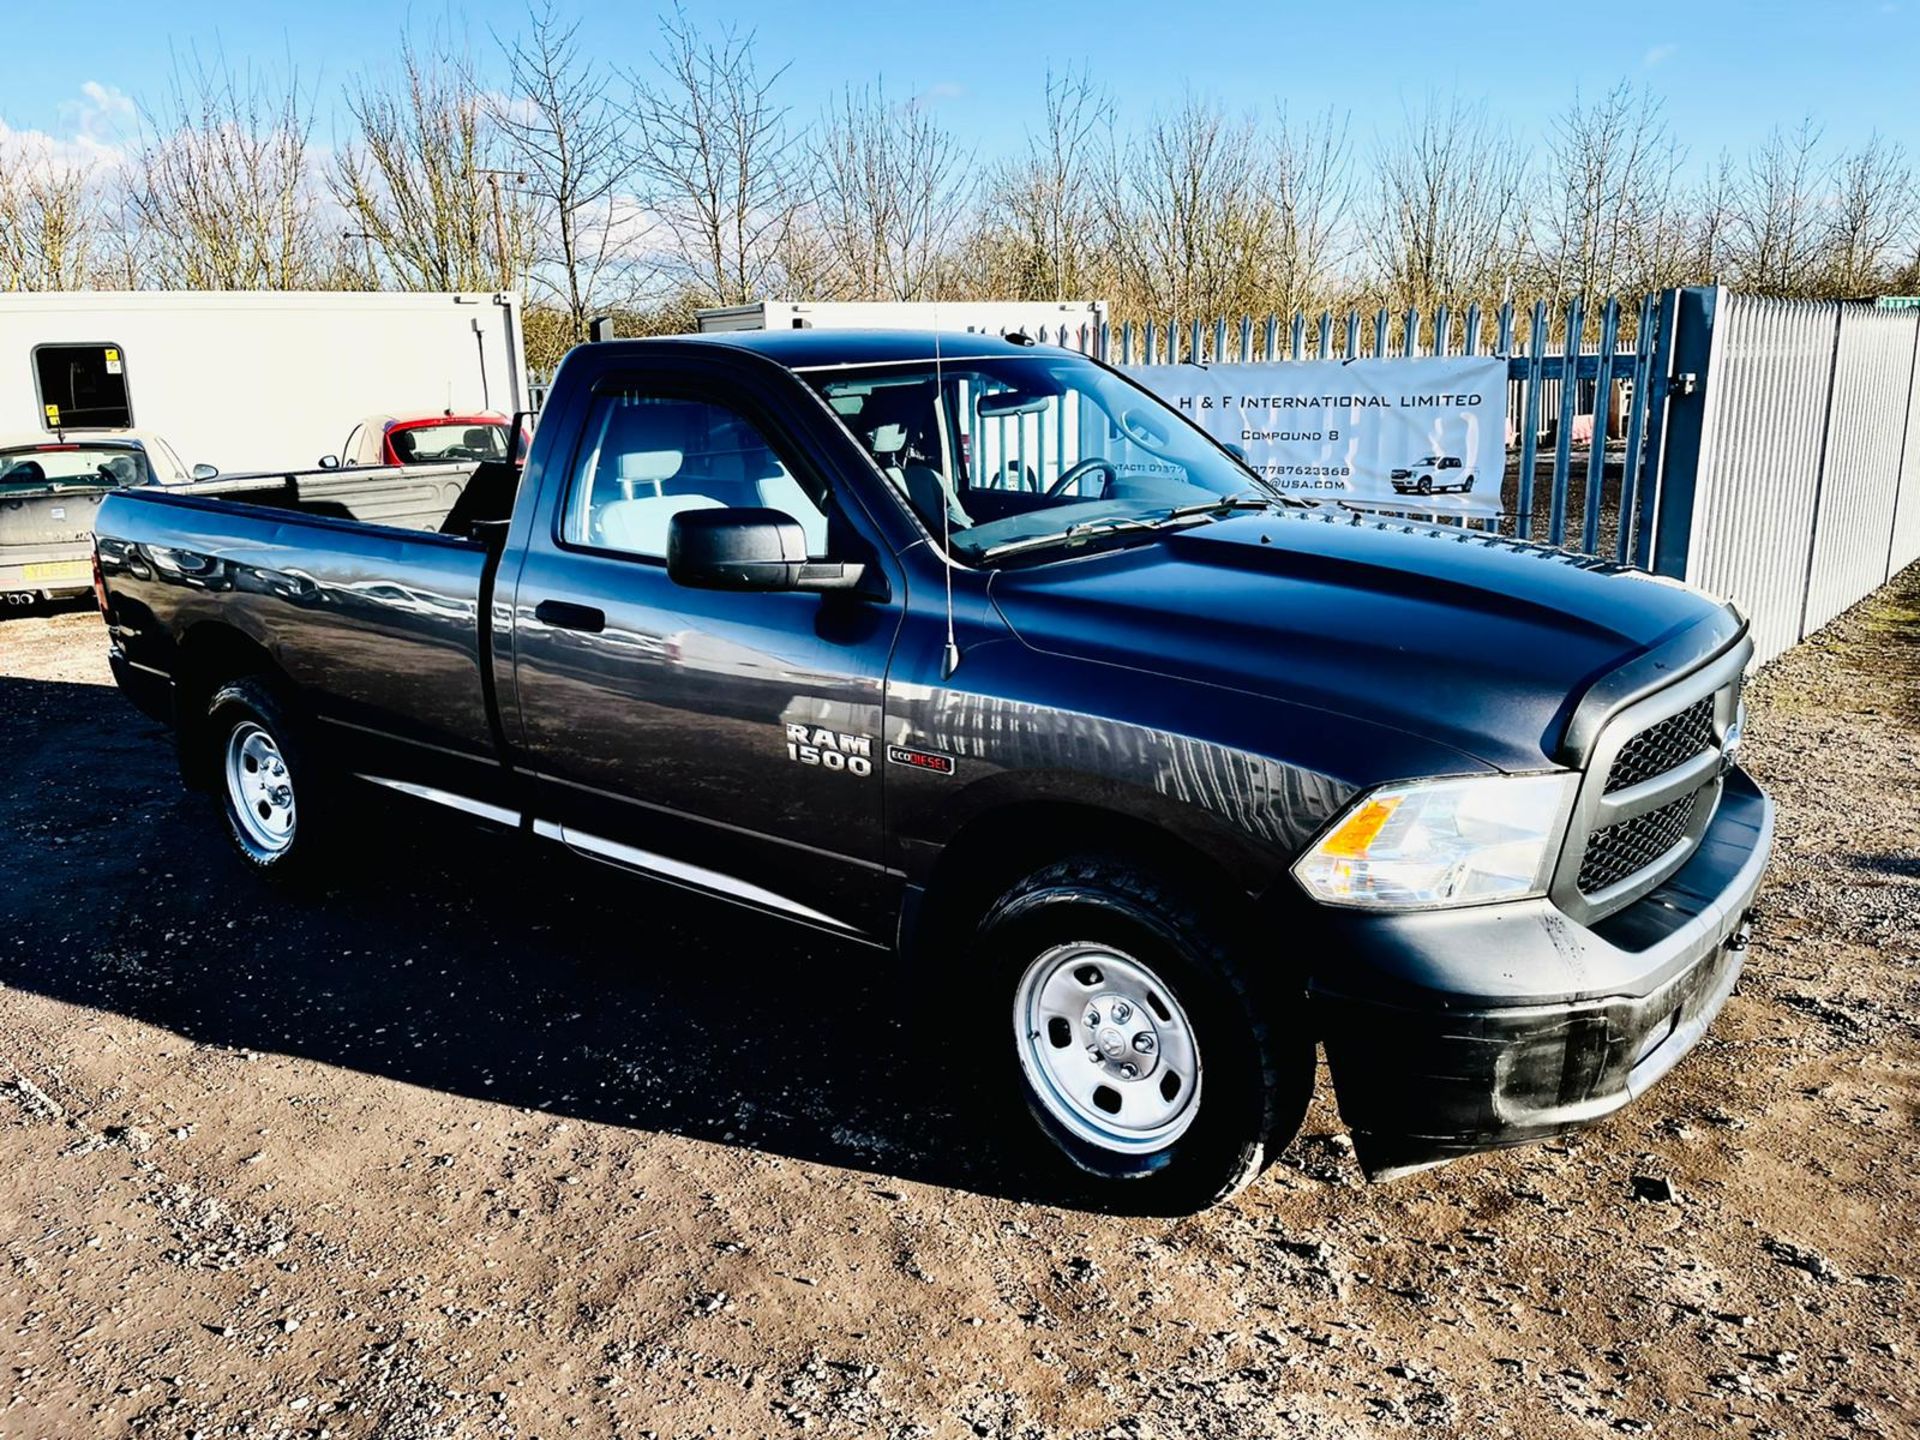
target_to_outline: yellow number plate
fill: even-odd
[[[91,563],[84,561],[63,561],[24,565],[24,578],[29,581],[91,581]]]

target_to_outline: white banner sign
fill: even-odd
[[[1433,357],[1213,365],[1129,366],[1127,373],[1221,440],[1243,452],[1252,468],[1276,487],[1308,498],[1339,498],[1418,511],[1489,514],[1500,511],[1506,437],[1507,361],[1498,357]]]

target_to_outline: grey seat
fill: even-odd
[[[593,526],[595,543],[636,554],[665,556],[672,517],[689,510],[721,508],[724,501],[709,495],[687,492],[665,493],[664,486],[679,474],[685,458],[680,450],[635,451],[618,457],[620,492],[625,497],[595,508]]]

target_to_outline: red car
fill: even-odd
[[[386,414],[367,417],[353,428],[339,454],[322,458],[319,463],[323,469],[375,466],[397,466],[506,460],[511,450],[511,420],[497,413],[462,415],[446,412],[423,417]]]

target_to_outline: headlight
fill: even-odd
[[[1570,773],[1523,776],[1494,776],[1407,783],[1383,787],[1360,798],[1294,866],[1294,874],[1312,896],[1326,903],[1387,909],[1451,906],[1531,897],[1545,894],[1577,778]]]

